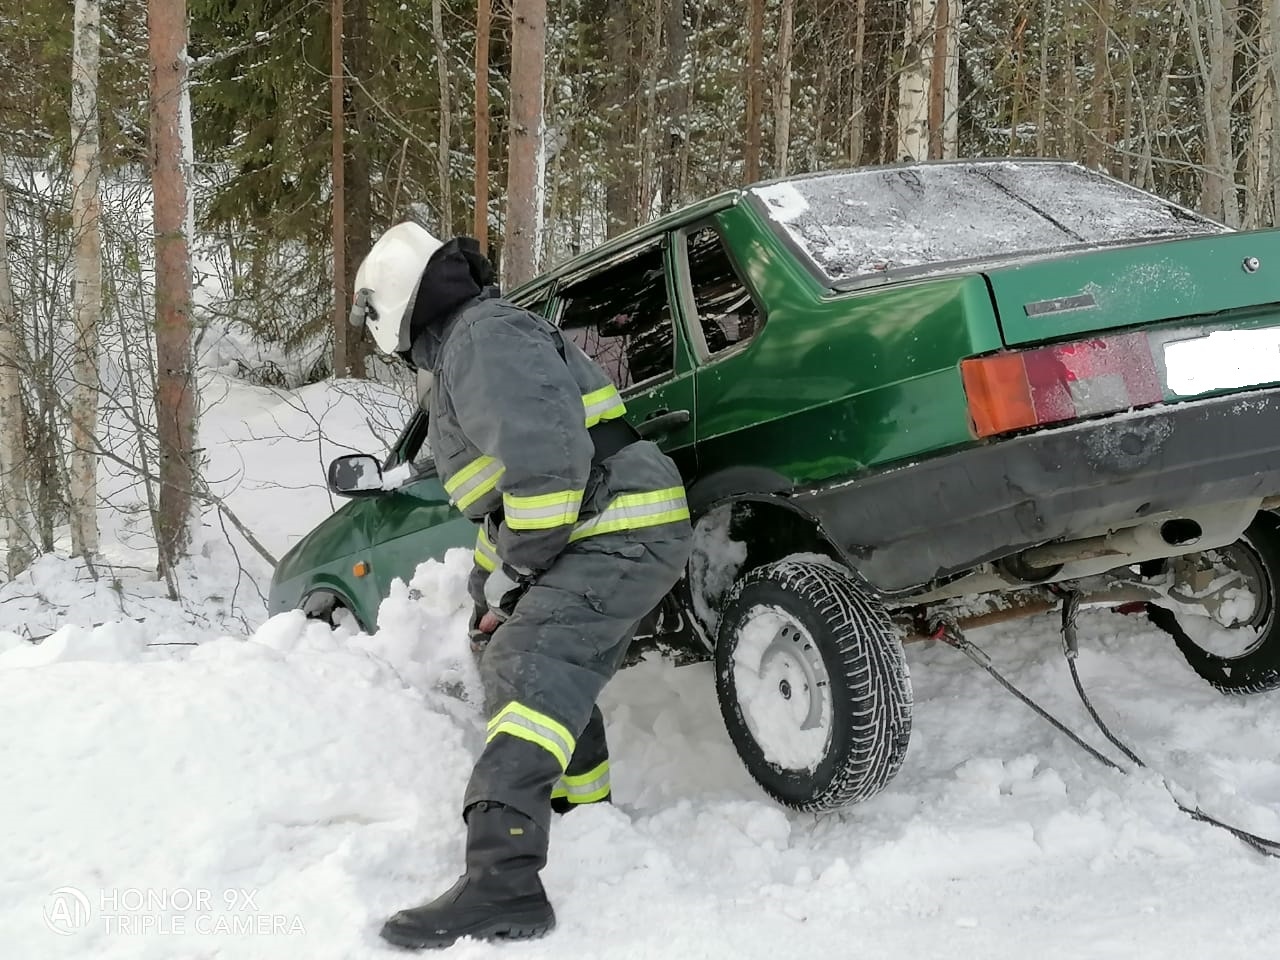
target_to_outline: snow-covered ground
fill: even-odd
[[[332,630],[287,614],[265,622],[253,581],[265,591],[265,568],[238,542],[239,562],[212,521],[203,531],[178,604],[123,565],[95,585],[78,566],[49,558],[0,591],[0,956],[18,958],[258,958],[313,960],[401,955],[376,937],[386,914],[444,890],[459,872],[462,846],[459,800],[484,727],[464,631],[465,552],[420,567],[413,583],[384,602],[375,635]],[[449,956],[675,958],[1249,958],[1272,956],[1279,932],[1280,865],[1179,812],[1154,775],[1125,777],[1098,766],[946,646],[908,647],[916,698],[914,738],[901,774],[881,795],[842,813],[817,817],[782,810],[755,787],[733,751],[717,711],[711,668],[649,660],[620,674],[604,695],[614,760],[616,805],[578,811],[555,822],[546,881],[560,924],[547,940],[498,946],[463,941]],[[1102,712],[1154,764],[1206,809],[1261,833],[1280,836],[1280,698],[1225,699],[1195,677],[1166,637],[1136,618],[1086,611],[1080,669]],[[300,429],[311,418],[266,392],[235,385],[201,425],[216,466],[243,468],[229,502],[277,553],[329,510],[321,463],[344,446],[378,450],[355,402],[316,387],[302,397],[324,420],[335,447],[273,438]],[[1003,670],[1082,731],[1088,731],[1047,617],[974,633]],[[21,638],[53,633],[38,646]]]

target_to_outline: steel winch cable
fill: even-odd
[[[1151,771],[1159,777],[1162,785],[1178,809],[1193,819],[1226,831],[1262,855],[1280,859],[1280,841],[1264,837],[1211,816],[1196,806],[1190,806],[1179,800],[1168,778],[1153,769],[1111,731],[1096,710],[1083,687],[1075,662],[1078,654],[1078,637],[1076,631],[1076,618],[1079,608],[1079,596],[1071,591],[1062,594],[1061,623],[1063,650],[1076,691],[1087,712],[1101,733],[1137,768]],[[1000,673],[984,650],[963,636],[954,624],[942,623],[933,630],[931,637],[958,650],[986,672],[1007,691],[1100,763],[1123,774],[1133,772],[1096,749]]]

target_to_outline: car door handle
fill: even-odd
[[[649,439],[665,435],[691,423],[691,414],[689,410],[673,410],[659,409],[649,414],[641,423],[637,429],[642,438]]]

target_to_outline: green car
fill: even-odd
[[[511,298],[549,318],[611,374],[639,431],[663,445],[684,472],[697,543],[685,577],[640,632],[715,661],[720,710],[743,763],[777,801],[802,810],[827,810],[869,797],[889,783],[903,761],[911,729],[911,689],[901,645],[911,631],[985,595],[996,609],[1046,610],[1064,589],[1083,593],[1085,601],[1144,613],[1169,633],[1193,669],[1225,693],[1248,693],[1280,687],[1276,585],[1280,564],[1280,404],[1280,231],[1234,231],[1167,201],[1071,163],[1021,160],[922,163],[801,176],[722,193],[610,241],[513,291]],[[343,457],[330,466],[330,488],[352,499],[298,543],[278,565],[270,593],[271,612],[297,608],[322,618],[344,609],[367,629],[394,578],[409,579],[419,562],[474,543],[474,529],[449,503],[423,447],[427,419],[419,410],[385,459]]]

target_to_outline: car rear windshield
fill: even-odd
[[[1222,232],[1227,228],[1174,204],[1074,164],[997,162],[925,165],[861,170],[796,179],[753,188],[770,216],[832,284],[959,261],[991,259],[1112,242]]]

